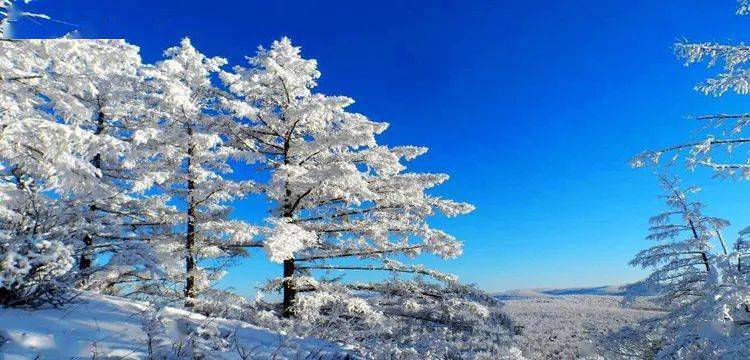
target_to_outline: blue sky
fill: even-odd
[[[672,54],[671,45],[678,40],[738,42],[750,19],[734,16],[734,0],[672,0],[633,2],[592,0],[550,1],[387,1],[369,2],[253,1],[37,0],[25,8],[77,26],[22,20],[15,31],[18,37],[50,36],[77,29],[83,38],[123,38],[141,47],[144,61],[158,60],[161,51],[188,35],[206,55],[227,57],[231,64],[244,64],[244,56],[285,35],[302,47],[304,56],[317,59],[323,75],[319,89],[324,93],[346,95],[358,100],[352,109],[392,125],[380,139],[383,143],[429,146],[430,152],[410,165],[413,170],[449,173],[453,178],[434,193],[475,204],[478,210],[469,216],[434,222],[466,242],[463,258],[446,262],[427,258],[426,262],[491,291],[518,288],[588,286],[623,283],[640,279],[644,273],[626,264],[645,245],[647,218],[661,209],[658,184],[648,170],[630,170],[626,160],[639,151],[697,138],[697,122],[686,117],[716,111],[742,111],[738,97],[706,98],[691,89],[711,72],[700,66],[686,69]],[[738,225],[750,225],[749,212],[741,203],[749,194],[746,184],[711,179],[706,172],[688,175],[689,183],[705,186],[703,197],[713,215],[726,217]],[[264,277],[280,272],[280,266],[267,263],[260,252],[237,267],[222,284],[249,295]],[[256,217],[263,214],[255,204],[239,204],[238,216]]]

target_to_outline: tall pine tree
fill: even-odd
[[[220,100],[222,93],[211,81],[227,61],[220,58],[209,58],[197,51],[188,39],[183,39],[179,46],[168,49],[165,53],[166,58],[147,71],[147,86],[151,88],[149,113],[157,133],[149,135],[154,150],[150,172],[152,177],[174,201],[181,211],[180,224],[175,224],[173,240],[157,245],[164,257],[172,258],[175,253],[181,254],[184,265],[183,269],[172,268],[171,273],[177,281],[184,284],[182,293],[188,306],[205,289],[222,275],[224,261],[238,255],[245,255],[245,246],[252,246],[256,229],[241,220],[229,220],[231,209],[229,202],[255,190],[252,181],[239,181],[232,178],[230,160],[239,154],[237,150],[225,143],[225,130],[231,120]]]

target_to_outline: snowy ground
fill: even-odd
[[[535,290],[519,290],[502,293],[496,296],[505,303],[504,311],[519,325],[523,326],[520,346],[526,356],[532,359],[573,359],[600,354],[594,342],[610,332],[643,319],[657,316],[662,313],[653,304],[646,300],[642,300],[629,305],[622,304],[624,289],[617,287],[552,290],[539,289]]]
[[[95,294],[85,294],[75,303],[60,309],[48,309],[32,311],[13,309],[0,309],[0,360],[41,359],[145,359],[148,353],[148,338],[143,325],[151,317],[145,316],[148,307],[144,304]],[[160,314],[169,331],[154,336],[152,350],[170,353],[177,351],[188,342],[178,329],[199,325],[224,335],[224,343],[200,343],[204,350],[208,349],[207,358],[216,359],[241,359],[240,351],[244,351],[247,359],[308,359],[341,359],[341,351],[334,346],[317,340],[298,340],[288,339],[281,335],[241,322],[222,319],[208,319],[200,315],[166,307]],[[224,349],[213,351],[212,347]]]
[[[102,359],[147,359],[148,349],[148,337],[143,325],[150,319],[146,304],[93,294],[85,294],[74,303],[59,309],[48,309],[32,311],[15,309],[0,309],[0,360],[93,358]],[[517,325],[523,326],[519,345],[530,359],[572,359],[600,353],[594,344],[596,340],[621,327],[662,313],[647,300],[628,305],[622,303],[624,291],[616,286],[599,288],[554,290],[542,289],[509,291],[496,296],[506,304],[504,309]],[[170,353],[187,341],[179,328],[208,324],[207,329],[215,331],[224,342],[201,344],[203,350],[208,349],[208,359],[241,359],[238,347],[245,351],[248,359],[342,359],[342,351],[333,345],[313,339],[288,339],[282,335],[241,322],[222,319],[208,319],[203,316],[172,308],[166,308],[159,313],[168,331],[154,335],[152,350]]]

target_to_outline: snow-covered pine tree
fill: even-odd
[[[645,281],[646,284],[657,289],[661,296],[663,304],[670,307],[681,306],[706,296],[706,285],[713,261],[712,242],[718,242],[726,252],[721,230],[729,225],[728,221],[703,215],[703,203],[689,200],[688,196],[699,191],[698,187],[679,188],[679,180],[660,176],[660,182],[665,191],[663,197],[668,207],[667,210],[651,218],[648,239],[657,242],[657,244],[637,254],[630,264],[644,268],[655,268]]]
[[[148,143],[136,138],[140,134],[154,133],[153,123],[144,120],[145,106],[140,71],[142,66],[137,48],[120,40],[62,40],[49,41],[47,45],[55,55],[38,89],[46,98],[50,107],[62,122],[83,130],[100,139],[123,143],[118,149],[108,148],[92,149],[95,154],[89,160],[99,176],[98,190],[81,193],[66,200],[67,211],[75,216],[68,226],[71,233],[78,235],[79,241],[74,243],[78,259],[79,277],[83,280],[80,285],[88,289],[111,288],[125,278],[145,278],[158,271],[159,266],[147,243],[155,240],[148,227],[161,225],[172,209],[164,205],[164,199],[154,195],[144,196],[145,184],[152,182],[148,168],[140,164],[148,162],[151,155]],[[107,254],[107,261],[95,261],[98,254]]]
[[[6,38],[10,24],[10,11],[12,11],[12,0],[0,0],[0,38]]]
[[[12,41],[0,41],[1,50],[0,79],[4,84],[0,89],[0,114],[2,121],[0,125],[0,155],[7,164],[15,164],[25,175],[43,179],[53,187],[76,193],[84,193],[93,191],[99,186],[98,171],[85,158],[95,156],[96,147],[119,149],[122,144],[114,139],[106,138],[96,138],[83,130],[58,121],[48,97],[64,91],[63,87],[46,85],[50,82],[47,71],[56,57],[55,48],[50,46],[50,42],[38,40]],[[11,165],[5,165],[6,170]]]
[[[667,298],[674,298],[678,306],[662,319],[661,328],[655,332],[661,333],[663,347],[657,350],[656,358],[662,359],[685,358],[747,358],[750,354],[747,344],[750,337],[749,305],[750,301],[748,286],[750,279],[744,269],[747,260],[746,249],[746,231],[742,231],[738,240],[732,247],[727,246],[721,236],[721,224],[710,221],[702,227],[719,242],[718,251],[703,251],[701,247],[689,249],[708,256],[707,261],[701,260],[698,265],[689,262],[669,253],[661,254],[661,261],[673,264],[671,272],[665,265],[651,276],[652,280],[667,282]],[[743,134],[750,119],[748,114],[720,114],[699,115],[699,119],[720,130],[718,136],[708,135],[705,139],[641,153],[633,159],[632,164],[636,167],[659,163],[660,158],[667,154],[673,161],[684,155],[688,169],[707,167],[720,176],[744,179],[750,179],[750,166],[747,157],[737,156],[737,149],[750,141]],[[744,45],[727,45],[712,43],[680,43],[675,46],[676,54],[689,65],[707,60],[710,67],[723,61],[723,71],[717,76],[697,86],[696,89],[708,95],[720,96],[730,91],[745,96],[750,90],[747,80],[747,64],[750,57],[750,48]],[[660,255],[646,250],[634,262],[644,264],[649,261],[656,265]],[[745,0],[739,0],[738,14],[746,15],[750,4]],[[674,273],[674,279],[669,277],[669,272]],[[684,267],[680,267],[680,261],[685,262]],[[706,270],[699,270],[702,265]]]
[[[493,309],[494,301],[482,292],[460,284],[454,276],[424,267],[399,261],[399,257],[414,257],[425,252],[449,259],[460,255],[462,244],[448,233],[429,227],[427,219],[439,211],[448,218],[473,211],[471,205],[428,195],[427,190],[447,180],[447,175],[406,172],[402,161],[412,159],[426,152],[425,148],[409,146],[393,147],[379,145],[374,138],[388,126],[346,109],[354,100],[341,96],[329,96],[312,92],[320,75],[315,60],[302,59],[300,49],[284,38],[267,49],[261,48],[250,61],[250,68],[236,67],[233,73],[223,73],[224,81],[241,102],[225,97],[223,101],[232,106],[240,121],[233,123],[233,143],[251,154],[261,154],[260,163],[271,172],[262,189],[274,205],[264,246],[271,260],[283,264],[283,276],[269,283],[269,289],[281,289],[283,293],[282,311],[283,317],[299,319],[312,333],[332,329],[336,336],[362,339],[374,351],[394,354],[405,349],[427,348],[440,342],[445,345],[461,337],[468,342],[472,331],[496,326],[493,331],[502,332],[503,317]],[[346,281],[343,275],[361,271],[386,273],[393,276],[367,282]],[[388,330],[381,333],[372,330],[378,326]],[[487,348],[477,345],[473,351]],[[385,332],[391,335],[384,341]]]
[[[669,312],[657,321],[646,321],[636,333],[622,333],[626,338],[615,339],[618,345],[615,353],[628,349],[650,353],[657,359],[692,358],[747,358],[750,349],[745,345],[750,334],[748,330],[748,276],[739,267],[742,254],[729,252],[721,233],[723,228],[729,225],[727,221],[702,214],[703,205],[699,202],[689,200],[688,196],[699,191],[695,186],[680,190],[677,179],[660,178],[666,193],[664,197],[669,207],[666,211],[652,218],[649,239],[658,241],[658,244],[637,254],[631,265],[655,269],[644,282],[659,292],[661,302]]]
[[[11,37],[12,33],[11,24],[21,17],[27,17],[43,19],[49,19],[48,15],[21,11],[13,7],[20,2],[16,0],[0,0],[0,39],[6,39]],[[23,3],[28,3],[32,0],[24,0]]]
[[[209,58],[198,52],[186,37],[179,45],[165,51],[165,59],[146,71],[146,84],[150,89],[150,116],[156,125],[156,133],[146,134],[154,151],[149,169],[154,182],[159,184],[181,210],[180,220],[182,224],[175,224],[173,240],[154,244],[162,254],[164,265],[174,264],[174,257],[177,253],[184,259],[182,268],[175,265],[167,269],[175,281],[184,284],[182,294],[187,306],[191,306],[203,290],[222,275],[225,260],[246,253],[245,247],[252,246],[256,228],[241,220],[229,220],[231,209],[229,202],[255,190],[252,181],[235,181],[229,161],[239,153],[225,143],[225,132],[231,119],[218,100],[222,95],[221,90],[212,84],[212,79],[227,61],[221,58]]]
[[[741,158],[735,150],[750,142],[750,138],[744,135],[747,126],[750,122],[750,114],[746,113],[729,114],[725,113],[700,115],[696,118],[707,124],[706,128],[713,128],[719,130],[719,135],[708,135],[702,140],[680,144],[656,150],[645,151],[632,159],[631,163],[635,168],[658,163],[663,156],[667,155],[673,160],[684,155],[688,169],[693,169],[700,166],[714,170],[718,175],[743,179],[750,179],[750,162]],[[750,93],[750,84],[747,77],[747,64],[750,59],[750,47],[744,44],[734,45],[727,45],[715,43],[691,43],[684,42],[675,44],[675,51],[678,57],[684,60],[686,66],[706,61],[710,68],[719,63],[724,63],[723,70],[716,76],[696,86],[696,90],[708,95],[721,96],[730,91],[743,95]],[[750,6],[747,0],[739,0],[739,14],[746,15]]]
[[[71,219],[61,206],[63,198],[99,190],[98,171],[84,159],[92,157],[94,148],[117,148],[118,144],[107,139],[98,139],[75,127],[59,122],[51,107],[48,96],[64,90],[44,85],[49,80],[47,70],[58,54],[45,41],[0,40],[0,180],[0,238],[2,242],[0,249],[0,273],[3,301],[6,305],[34,302],[43,296],[48,300],[53,300],[49,293],[57,288],[55,279],[68,272],[73,262],[70,249],[65,246],[71,239],[70,232],[64,227]]]
[[[255,58],[251,59],[252,69],[235,68],[237,74],[224,74],[231,90],[247,101],[237,108],[247,121],[237,125],[234,132],[239,143],[246,145],[246,150],[266,155],[264,160],[271,170],[271,177],[264,190],[277,206],[272,219],[272,230],[265,242],[271,261],[284,262],[284,314],[290,316],[296,293],[294,283],[299,276],[298,270],[313,270],[315,265],[311,264],[299,269],[297,263],[333,258],[374,256],[378,258],[390,253],[408,253],[414,255],[423,250],[450,257],[460,254],[460,243],[448,235],[428,227],[425,220],[438,206],[450,216],[470,211],[473,207],[425,195],[424,190],[447,180],[445,175],[403,173],[402,158],[411,159],[425,152],[425,148],[409,147],[390,148],[376,144],[375,135],[385,130],[387,124],[374,122],[359,114],[351,113],[344,109],[354,101],[345,97],[315,94],[311,91],[319,74],[315,61],[302,59],[298,48],[285,38],[274,43],[269,50],[261,49]],[[415,268],[390,262],[383,270],[421,272]],[[411,236],[418,236],[425,241],[417,244],[407,243]],[[315,254],[299,256],[301,252],[315,251]]]

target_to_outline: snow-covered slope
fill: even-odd
[[[642,299],[632,302],[624,303],[624,294],[628,293],[626,285],[594,288],[517,290],[497,294],[497,298],[505,303],[503,309],[513,320],[518,325],[522,326],[520,346],[526,356],[532,359],[571,359],[600,354],[595,342],[609,333],[628,325],[632,325],[641,320],[657,316],[663,313],[648,299]]]
[[[118,298],[86,293],[71,304],[59,309],[25,310],[0,308],[0,360],[93,358],[102,359],[146,359],[149,352],[147,326],[149,319],[153,319],[146,304]],[[247,359],[283,359],[287,358],[338,359],[343,357],[343,352],[332,344],[312,339],[289,339],[279,334],[238,321],[222,319],[209,319],[200,315],[172,308],[165,308],[159,314],[166,331],[152,333],[151,352],[171,355],[179,352],[186,353],[192,340],[196,340],[194,347],[212,359],[242,359],[241,352],[245,353]],[[199,326],[204,331],[214,331],[217,336],[194,339],[186,336],[182,329]]]

